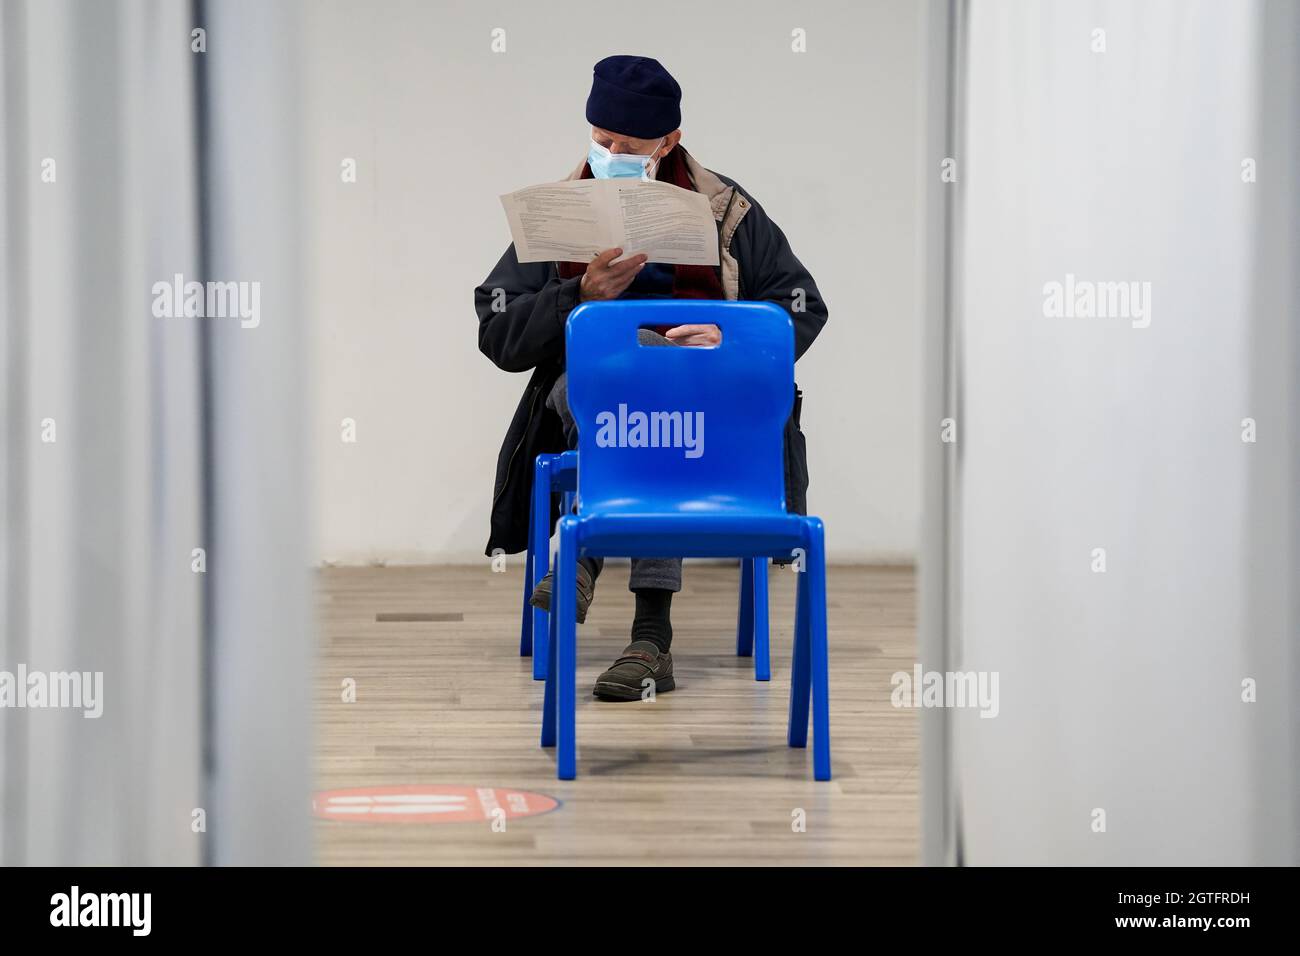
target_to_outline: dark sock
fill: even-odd
[[[636,609],[631,633],[632,641],[649,641],[655,644],[661,653],[669,652],[672,639],[672,628],[670,618],[671,603],[673,592],[665,589],[645,588],[634,591]]]
[[[584,557],[577,560],[586,568],[594,582],[600,573],[601,567],[594,559]]]

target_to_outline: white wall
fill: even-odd
[[[582,116],[593,63],[615,52],[659,57],[683,86],[684,143],[704,164],[739,180],[781,225],[830,304],[830,323],[799,368],[810,453],[810,509],[827,519],[830,554],[840,560],[912,560],[918,523],[919,281],[917,198],[919,115],[918,11],[910,2],[787,4],[665,0],[652,5],[335,2],[306,7],[307,182],[313,241],[308,252],[319,346],[316,429],[320,558],[329,561],[482,561],[496,454],[526,378],[501,372],[478,352],[472,293],[510,241],[498,194],[566,174],[585,153],[590,131]],[[342,158],[357,159],[359,182],[340,182]],[[343,418],[357,421],[357,443],[339,440]],[[791,53],[791,30],[807,32],[807,53]],[[491,52],[491,30],[505,28],[507,52]]]

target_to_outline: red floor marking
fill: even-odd
[[[313,799],[313,813],[322,819],[368,822],[431,823],[482,822],[500,818],[495,812],[499,807],[507,820],[547,813],[559,805],[558,800],[542,794],[505,788],[477,787],[458,785],[397,785],[320,791]]]

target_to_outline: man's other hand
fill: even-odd
[[[588,266],[580,284],[580,301],[598,301],[615,299],[624,292],[647,261],[646,254],[638,254],[618,263],[612,263],[624,251],[620,248],[612,248],[598,253]]]
[[[708,324],[688,324],[671,328],[665,333],[665,337],[675,344],[685,346],[717,346],[723,338],[719,326]]]

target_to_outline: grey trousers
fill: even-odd
[[[629,589],[633,591],[645,588],[661,589],[677,592],[681,589],[682,558],[632,558],[629,582]],[[567,401],[567,374],[562,372],[547,398],[546,404],[560,416],[570,449],[577,447],[577,427]],[[669,340],[648,329],[640,329],[639,339],[642,345],[673,345]],[[582,559],[591,563],[594,573],[598,574],[603,566],[603,558]]]

